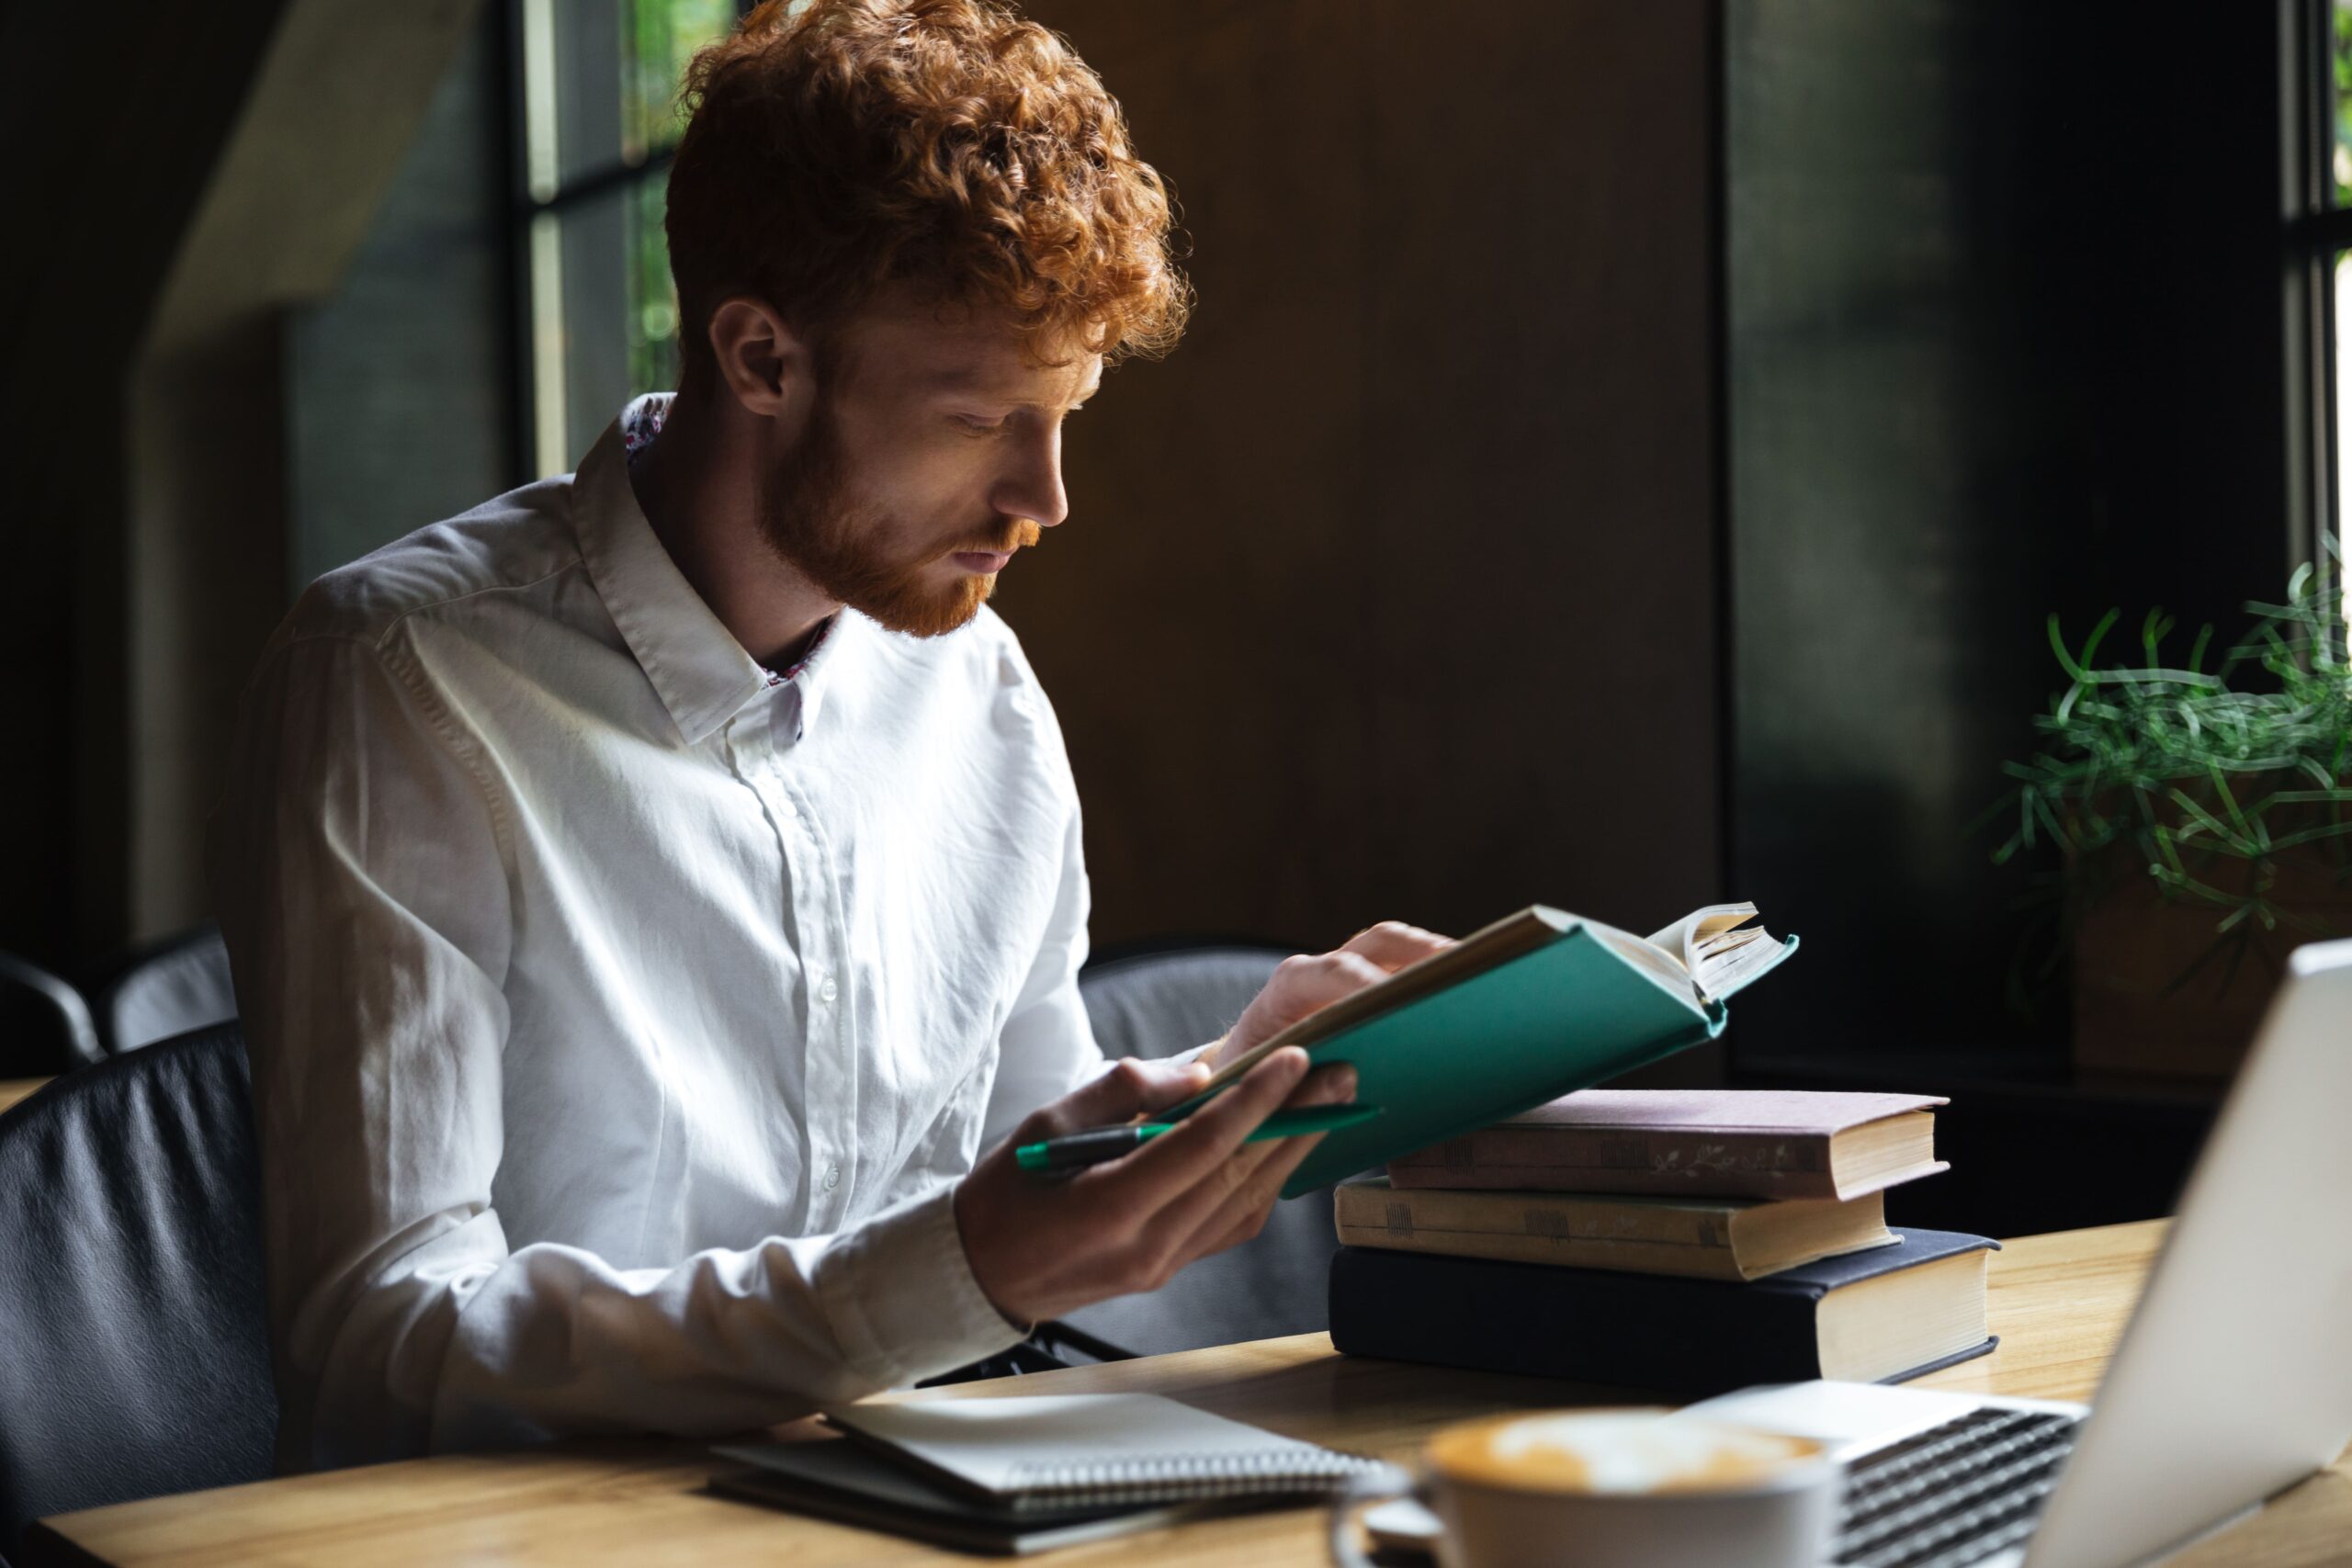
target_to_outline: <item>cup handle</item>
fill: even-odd
[[[1356,1548],[1353,1527],[1356,1511],[1374,1504],[1408,1496],[1427,1503],[1427,1483],[1417,1480],[1408,1471],[1390,1465],[1355,1476],[1332,1502],[1329,1517],[1328,1542],[1329,1560],[1338,1568],[1378,1568]]]

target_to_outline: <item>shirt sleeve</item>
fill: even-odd
[[[582,1248],[543,1242],[511,1247],[493,1199],[503,1139],[502,1059],[509,1021],[504,988],[515,919],[508,820],[492,766],[401,645],[317,635],[276,644],[248,691],[214,846],[214,882],[252,1058],[272,1323],[281,1409],[279,1468],[300,1470],[595,1431],[713,1433],[774,1422],[950,1369],[1002,1349],[1019,1338],[973,1280],[956,1225],[953,1185],[930,1190],[849,1231],[699,1252],[663,1268],[622,1269]]]

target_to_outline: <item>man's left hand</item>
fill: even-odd
[[[1300,954],[1284,960],[1220,1043],[1197,1058],[1214,1068],[1233,1060],[1301,1019],[1453,943],[1454,940],[1399,921],[1385,921],[1366,929],[1335,950],[1317,954]]]

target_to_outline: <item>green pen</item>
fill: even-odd
[[[1116,1159],[1182,1123],[1148,1122],[1085,1131],[1015,1148],[1017,1167],[1028,1171],[1048,1171],[1073,1168]],[[1382,1113],[1379,1106],[1347,1104],[1275,1111],[1243,1140],[1251,1143],[1332,1131],[1362,1123]]]

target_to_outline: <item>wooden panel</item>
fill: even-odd
[[[36,1078],[0,1080],[0,1112],[4,1112],[44,1087],[51,1079]]]
[[[700,1490],[717,1466],[693,1443],[637,1440],[567,1444],[529,1452],[407,1461],[92,1510],[51,1520],[56,1535],[107,1562],[148,1568],[320,1560],[355,1566],[493,1560],[505,1563],[778,1562],[807,1568],[969,1561],[895,1539],[715,1498]],[[928,1399],[1089,1392],[1153,1392],[1310,1440],[1403,1460],[1431,1432],[1450,1422],[1506,1410],[1607,1401],[1605,1393],[1573,1384],[1337,1357],[1323,1335],[1307,1335],[900,1396]],[[1928,1386],[2076,1400],[2092,1393],[2164,1232],[2161,1221],[2016,1241],[1993,1259],[1991,1316],[2004,1344],[1993,1356],[1923,1379]],[[1194,1564],[1322,1562],[1320,1511],[1302,1509],[1204,1522],[1058,1554],[1054,1562]],[[2193,1564],[2336,1562],[2352,1530],[2352,1471],[2342,1461],[2258,1517],[2180,1560]],[[25,1562],[67,1561],[59,1540],[37,1530]]]
[[[1707,7],[1694,1],[1496,0],[1442,11],[1399,0],[1038,0],[1027,11],[1067,33],[1126,107],[1143,153],[1174,182],[1193,241],[1197,320],[1172,358],[1121,367],[1067,434],[1072,519],[1006,578],[997,604],[1022,635],[1063,720],[1085,804],[1098,942],[1176,931],[1235,931],[1324,945],[1385,916],[1459,931],[1539,899],[1645,931],[1717,892],[1716,762]]]

